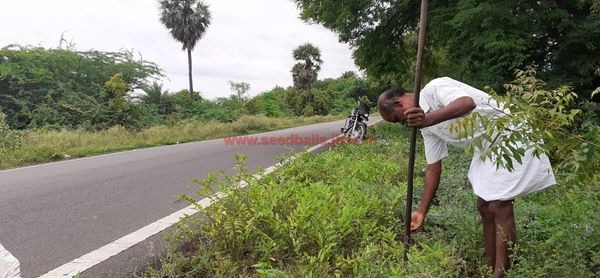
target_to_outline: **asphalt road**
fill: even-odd
[[[277,143],[293,136],[329,139],[337,134],[344,121],[336,121],[253,135],[260,142],[264,140],[271,141],[260,145],[237,144],[229,145],[220,139],[150,148],[8,170],[0,171],[0,243],[20,260],[22,277],[36,277],[189,205],[176,196],[183,194],[193,195],[197,186],[191,182],[191,178],[202,178],[207,173],[221,169],[232,173],[235,153],[246,154],[248,169],[255,169],[274,165],[277,157],[292,150],[298,151],[315,144],[285,144],[291,141]]]

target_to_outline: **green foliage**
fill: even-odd
[[[302,111],[302,115],[306,117],[309,117],[314,115],[315,114],[314,109],[311,104],[307,104]]]
[[[136,104],[132,106],[138,110],[149,112],[151,114],[146,114],[150,119],[134,116],[142,127],[147,127],[152,125],[152,123],[165,124],[176,124],[181,121],[189,119],[206,122],[210,121],[227,122],[231,122],[237,119],[241,116],[240,107],[243,101],[234,96],[227,98],[219,98],[213,101],[201,98],[199,95],[194,94],[190,95],[188,90],[182,90],[172,94],[164,91],[159,97],[158,91],[163,90],[156,88],[154,93],[158,102],[148,103],[146,96],[142,96],[143,104]]]
[[[165,122],[164,115],[163,117],[160,110],[160,106],[153,104],[139,104],[135,105],[131,105],[128,112],[131,118],[135,119],[131,124],[134,129],[138,130],[149,127],[159,125]]]
[[[128,122],[129,103],[126,98],[127,92],[127,84],[124,82],[122,73],[117,73],[110,78],[104,85],[104,88],[107,95],[108,101],[108,108],[112,111],[112,115],[115,117],[114,122],[109,123],[112,125],[118,124],[119,125],[125,126]]]
[[[308,99],[305,95],[301,94],[299,94],[297,90],[292,88],[289,89],[285,91],[284,99],[290,112],[290,114],[295,115],[297,116],[302,115],[303,105],[305,103],[309,100]]]
[[[245,102],[243,108],[244,113],[265,115],[270,117],[287,116],[329,115],[348,114],[357,102],[351,98],[357,98],[366,94],[373,95],[370,90],[366,89],[354,95],[350,93],[356,85],[363,81],[352,76],[347,76],[334,79],[330,78],[316,81],[312,84],[311,95],[299,93],[296,88],[285,88],[277,87],[270,91],[264,92]]]
[[[597,0],[541,1],[472,1],[452,0],[448,1],[432,1],[429,6],[429,14],[427,30],[427,49],[424,59],[424,80],[443,75],[451,76],[477,87],[489,85],[496,89],[511,80],[513,70],[533,65],[542,78],[551,81],[551,85],[566,84],[573,87],[585,97],[600,84],[594,73],[600,66],[600,17]],[[340,41],[348,43],[353,47],[355,63],[371,77],[410,87],[414,78],[414,66],[419,8],[419,1],[339,0],[294,0],[301,11],[301,18],[312,23],[318,23],[337,33]]]
[[[164,90],[161,83],[160,85],[159,83],[155,81],[151,83],[153,84],[147,85],[142,88],[144,95],[143,95],[139,97],[142,102],[146,104],[152,104],[161,105],[166,97],[168,96],[168,91]]]
[[[306,43],[299,46],[293,51],[293,57],[297,62],[291,70],[293,79],[294,86],[302,91],[307,90],[309,95],[311,94],[311,84],[317,80],[318,74],[321,68],[321,62],[322,64],[320,49],[310,43]]]
[[[189,82],[189,92],[193,95],[192,63],[191,52],[195,47],[197,43],[204,35],[211,22],[211,15],[207,5],[204,2],[196,0],[159,0],[161,16],[160,20],[169,31],[173,38],[182,44],[182,50],[187,50],[188,58]]]
[[[213,117],[215,117],[224,122],[229,122],[237,119],[241,116],[239,108],[241,104],[241,100],[236,97],[231,97],[227,98],[219,98],[214,101],[213,105],[208,107],[207,113]]]
[[[244,116],[237,120],[226,123],[214,121],[207,121],[187,120],[167,125],[154,125],[148,128],[134,129],[117,126],[98,131],[88,131],[83,129],[67,130],[41,129],[37,130],[15,131],[0,123],[0,143],[9,148],[0,147],[0,152],[3,152],[0,161],[0,169],[27,165],[69,158],[82,157],[118,151],[154,146],[173,144],[260,132],[275,130],[302,125],[331,121],[338,118],[331,116],[319,116],[308,118],[269,118],[262,116]],[[133,106],[131,113],[152,113],[142,110],[152,106]],[[216,108],[219,112],[222,108]]]
[[[490,277],[485,261],[480,219],[474,207],[475,197],[466,176],[471,158],[454,148],[450,149],[448,160],[453,162],[443,164],[441,185],[437,195],[441,205],[430,208],[425,226],[412,236],[415,243],[409,251],[409,263],[402,263],[401,222],[404,203],[408,130],[395,125],[384,123],[371,129],[380,142],[367,144],[338,146],[332,151],[319,154],[303,154],[283,168],[259,180],[243,170],[243,160],[239,161],[240,172],[234,175],[210,175],[199,183],[198,194],[214,199],[213,205],[201,211],[203,216],[186,218],[178,224],[178,231],[168,238],[172,246],[158,269],[148,269],[145,277],[179,277],[192,276],[215,277],[349,277]],[[518,240],[512,258],[514,264],[507,277],[594,277],[600,268],[600,218],[597,204],[600,200],[600,182],[583,187],[572,186],[568,179],[570,173],[559,168],[556,173],[559,185],[517,200],[515,205]],[[416,168],[424,166],[424,158],[419,154]],[[587,162],[598,165],[600,157],[596,156]],[[243,190],[237,188],[241,181],[245,186]],[[421,188],[417,187],[415,196],[419,196]],[[423,178],[417,177],[417,186]]]
[[[314,93],[313,98],[314,113],[318,115],[326,115],[330,113],[329,109],[333,100],[333,92],[329,91],[321,91]]]
[[[526,197],[517,199],[515,203],[515,213],[518,241],[511,259],[514,265],[507,277],[595,277],[600,265],[596,255],[600,249],[600,221],[597,204],[600,200],[600,183],[591,183],[584,187],[574,186],[567,178],[573,174],[563,170],[555,169],[558,185]],[[452,247],[457,243],[458,254],[463,259],[470,277],[489,277],[491,274],[485,265],[480,218],[473,206],[476,198],[466,177],[470,162],[470,156],[455,148],[450,148],[448,160],[453,163],[444,163],[443,175],[437,195],[440,205],[432,207],[429,212],[426,224],[421,232],[414,235],[415,241],[428,243],[442,240]],[[600,156],[588,161],[597,164],[600,160]],[[578,174],[585,174],[580,170]]]
[[[358,79],[359,77],[356,72],[352,71],[347,71],[342,73],[341,78],[346,79]]]
[[[411,80],[412,73],[416,48],[416,28],[419,11],[419,3],[415,1],[342,1],[328,0],[324,1],[302,0],[296,0],[297,5],[301,10],[301,18],[310,22],[316,22],[337,33],[340,41],[348,43],[353,47],[353,56],[357,65],[366,72],[368,76],[383,80],[390,80],[395,84],[400,84],[407,80]],[[430,76],[435,75],[427,71],[438,67],[434,64],[441,63],[445,59],[432,59],[432,51],[427,51],[425,57],[424,76]],[[430,44],[434,47],[438,45]]]
[[[243,158],[238,160],[240,172],[232,176],[221,174],[208,176],[204,181],[196,181],[199,185],[198,195],[214,200],[210,207],[200,209],[203,213],[202,218],[188,217],[179,224],[180,231],[169,238],[175,246],[193,246],[194,252],[183,254],[174,250],[165,258],[160,269],[147,272],[150,277],[176,277],[197,275],[215,277],[233,277],[258,275],[280,277],[326,277],[369,276],[430,277],[443,276],[458,277],[457,267],[461,262],[454,254],[455,248],[438,243],[424,244],[410,251],[412,260],[406,269],[402,263],[402,243],[397,240],[399,228],[398,216],[402,214],[403,204],[400,200],[405,193],[403,183],[398,181],[406,178],[398,173],[405,173],[406,162],[398,164],[404,154],[396,150],[407,147],[405,142],[396,141],[388,145],[373,144],[341,146],[337,151],[316,155],[305,153],[274,174],[266,176],[259,180],[245,171]],[[237,188],[241,181],[245,186],[244,191]],[[198,205],[191,197],[184,197],[189,201]]]
[[[77,51],[66,49],[46,49],[38,47],[28,47],[10,46],[0,49],[0,106],[6,115],[6,122],[13,128],[20,129],[41,127],[46,126],[100,128],[105,127],[108,121],[109,108],[102,94],[104,84],[115,74],[121,73],[128,92],[144,86],[147,78],[160,76],[160,69],[153,63],[136,59],[131,52],[123,51],[119,52]]]
[[[350,110],[356,106],[356,102],[353,98],[355,96],[350,94],[354,87],[361,83],[361,79],[340,77],[336,79],[327,79],[316,81],[313,85],[313,96],[312,101],[306,103],[312,106],[314,113],[319,115],[334,114],[346,114],[350,112]],[[360,95],[364,95],[368,93],[362,94],[362,91]]]
[[[278,117],[284,115],[294,115],[289,110],[285,98],[287,91],[281,87],[277,87],[270,91],[264,92],[256,96],[244,104],[244,108],[247,113],[252,114],[260,114],[264,115],[268,117]]]
[[[182,44],[182,50],[193,50],[199,40],[202,38],[211,22],[211,15],[207,5],[201,1],[193,0],[159,0],[161,16],[160,15],[160,20],[169,31],[173,38]]]
[[[598,0],[593,0],[591,1],[592,3],[592,10],[596,12],[600,12],[600,1]]]
[[[235,102],[236,109],[241,116],[242,113],[242,109],[244,104],[247,100],[248,96],[248,92],[250,89],[250,84],[249,84],[245,82],[240,82],[228,81],[229,87],[230,85],[230,90],[235,94],[230,96],[231,100]]]
[[[382,91],[387,90],[387,86],[382,86],[377,82],[373,82],[369,79],[364,80],[360,80],[352,87],[348,93],[348,96],[358,101],[362,101],[372,106],[376,106],[377,100],[379,95]]]
[[[156,80],[149,84],[148,79],[160,77],[160,70],[153,63],[135,60],[131,52],[79,52],[68,49],[49,49],[26,47],[8,47],[0,50],[0,107],[6,114],[6,122],[13,129],[43,128],[48,129],[81,128],[89,130],[103,130],[118,124],[136,130],[163,124],[174,124],[186,120],[232,122],[246,114],[274,117],[302,116],[307,105],[312,106],[313,111],[307,115],[344,114],[351,110],[354,104],[348,97],[348,90],[359,81],[350,73],[341,78],[314,81],[312,86],[316,99],[293,88],[284,89],[279,87],[250,99],[245,98],[249,85],[242,82],[232,82],[237,95],[213,100],[203,99],[198,92],[183,90],[172,93],[165,90]],[[129,95],[135,89],[142,89],[142,93],[136,96]]]
[[[600,199],[598,184],[587,188],[579,188],[571,187],[566,182],[562,187],[551,190],[544,191],[523,200],[522,204],[517,204],[516,209],[519,214],[517,218],[517,225],[521,227],[519,241],[513,259],[519,265],[510,273],[516,277],[538,277],[550,274],[562,277],[595,277],[600,269],[600,261],[597,254],[600,250],[600,233],[598,229],[600,221],[598,214],[598,203]]]
[[[20,146],[21,141],[20,134],[16,131],[12,130],[5,122],[5,115],[0,111],[0,154],[4,155],[7,150],[11,150],[16,148]]]
[[[228,83],[230,87],[230,90],[235,93],[236,96],[240,99],[246,99],[247,97],[248,92],[250,89],[250,84],[245,82],[235,82],[230,80]]]
[[[459,120],[450,127],[452,131],[457,133],[461,139],[474,136],[476,130],[481,130],[483,134],[475,139],[475,144],[470,146],[482,150],[482,159],[493,159],[498,167],[502,166],[510,170],[513,169],[513,162],[521,163],[521,159],[527,149],[532,148],[534,154],[549,153],[553,149],[558,152],[564,151],[565,143],[579,138],[571,134],[568,129],[575,121],[581,110],[575,108],[577,95],[565,86],[550,90],[546,89],[546,83],[536,78],[534,70],[530,69],[526,71],[516,71],[516,80],[512,83],[506,85],[507,91],[504,96],[500,96],[491,90],[494,99],[504,110],[499,112],[501,116],[490,118],[481,116],[477,113],[473,113]],[[493,142],[495,138],[496,143],[488,148],[489,142]]]
[[[133,118],[137,119],[139,126],[146,127],[155,122],[162,123],[174,123],[186,119],[192,119],[202,121],[216,120],[222,122],[230,122],[239,118],[243,115],[263,115],[269,117],[287,117],[311,115],[347,114],[357,103],[348,97],[349,92],[360,80],[352,77],[346,78],[328,79],[315,81],[312,87],[313,97],[303,94],[299,94],[295,88],[286,88],[276,87],[269,91],[264,92],[250,99],[240,98],[237,94],[212,100],[207,100],[192,96],[185,90],[173,94],[162,91],[162,86],[155,84],[145,88],[145,94],[140,97],[141,103],[131,105]],[[143,112],[147,114],[136,114],[132,111]],[[303,113],[307,108],[308,114]]]

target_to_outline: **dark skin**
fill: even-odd
[[[486,201],[478,197],[477,208],[482,218],[485,250],[487,264],[493,269],[493,278],[505,277],[505,271],[511,267],[509,257],[511,253],[510,245],[516,243],[516,234],[513,207],[513,200],[503,201]],[[426,113],[420,108],[415,106],[413,93],[407,93],[402,96],[390,100],[394,109],[390,112],[383,111],[382,104],[386,101],[384,94],[380,95],[378,102],[381,115],[385,121],[400,123],[409,127],[423,128],[466,115],[477,106],[471,97],[461,97],[455,100],[447,106],[438,110]],[[425,174],[423,195],[420,203],[416,211],[412,212],[410,228],[415,231],[421,228],[435,194],[439,185],[442,168],[441,160],[427,165]]]

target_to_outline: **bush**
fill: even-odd
[[[21,142],[20,133],[14,130],[10,129],[5,120],[5,115],[0,111],[0,154],[5,152],[16,148],[20,146]]]
[[[305,117],[309,117],[315,115],[314,110],[312,106],[313,105],[307,104],[302,111],[302,115]]]

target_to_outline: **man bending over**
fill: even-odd
[[[476,112],[483,117],[501,117],[506,115],[499,105],[487,94],[466,84],[447,77],[433,79],[422,89],[419,101],[421,107],[415,107],[414,94],[401,88],[388,90],[379,96],[378,104],[381,115],[386,121],[400,123],[407,126],[420,128],[423,137],[427,164],[424,183],[423,197],[416,211],[412,213],[411,231],[417,230],[422,226],[433,198],[438,188],[442,167],[442,159],[446,157],[448,144],[463,148],[472,143],[483,134],[481,127],[476,127],[473,136],[466,139],[460,139],[457,133],[450,130],[450,125],[465,115]],[[503,277],[506,270],[510,269],[510,245],[516,243],[516,233],[513,209],[514,198],[551,186],[556,183],[549,160],[546,155],[534,156],[531,149],[526,151],[521,163],[514,162],[512,172],[502,167],[497,168],[495,162],[488,159],[482,160],[480,156],[481,152],[495,142],[485,142],[483,149],[475,149],[468,174],[469,180],[477,197],[477,208],[482,218],[486,259],[487,263],[493,270],[493,277]],[[498,132],[493,137],[496,141],[502,134]]]

